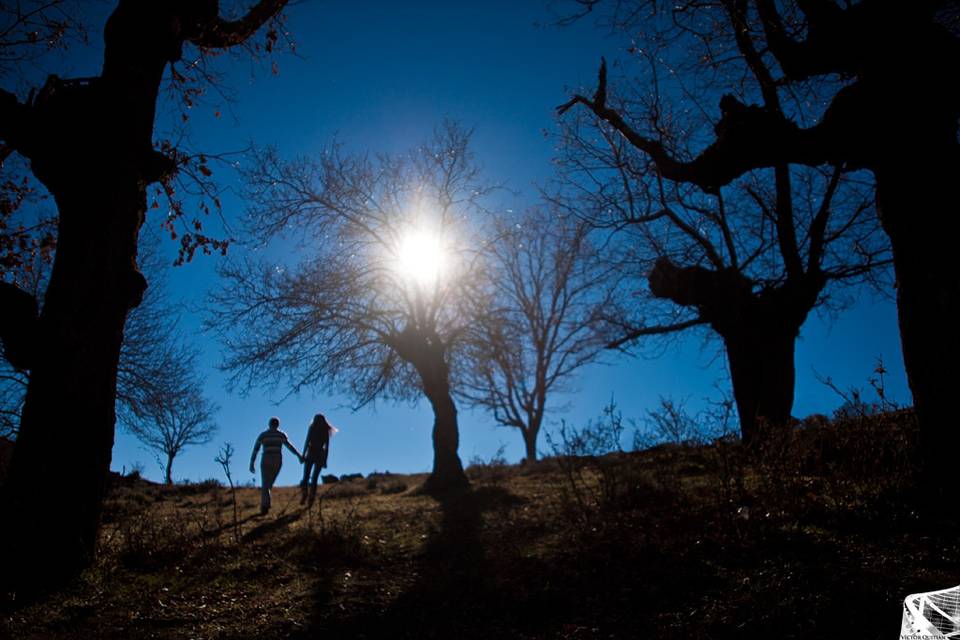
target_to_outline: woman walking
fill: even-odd
[[[271,490],[282,465],[282,447],[286,446],[298,459],[302,463],[304,458],[289,441],[287,435],[279,429],[280,422],[277,417],[271,417],[269,421],[269,429],[258,435],[250,462],[250,472],[255,473],[255,462],[259,449],[263,446],[263,454],[261,458],[261,493],[260,514],[265,515],[271,507]]]
[[[309,486],[309,501],[308,508],[312,506],[316,495],[318,477],[322,468],[326,467],[329,450],[330,436],[337,431],[326,419],[322,414],[316,414],[308,430],[304,448],[304,473],[301,485],[301,506],[308,501],[308,484]]]

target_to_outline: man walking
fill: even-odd
[[[302,464],[304,458],[300,453],[290,442],[286,434],[279,429],[280,422],[277,417],[271,417],[269,421],[269,429],[258,435],[250,462],[250,472],[255,473],[255,463],[258,452],[263,446],[263,454],[261,458],[261,495],[260,512],[262,516],[268,512],[271,506],[271,490],[282,465],[282,447],[286,446]]]

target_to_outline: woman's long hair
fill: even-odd
[[[320,429],[326,427],[331,436],[338,432],[338,429],[328,422],[323,414],[316,414],[309,428],[312,433],[315,428]]]

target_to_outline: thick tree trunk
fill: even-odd
[[[140,303],[146,282],[136,269],[137,238],[146,208],[145,187],[175,172],[177,162],[153,149],[153,126],[159,86],[167,63],[179,59],[185,39],[207,47],[228,47],[241,43],[282,8],[283,0],[259,0],[240,21],[220,20],[218,0],[161,1],[120,0],[104,28],[104,63],[100,77],[70,82],[51,76],[29,105],[22,105],[4,91],[1,104],[15,124],[4,121],[4,141],[30,161],[33,174],[47,187],[57,201],[59,220],[56,255],[41,314],[34,327],[16,341],[30,353],[15,352],[16,359],[29,359],[30,380],[8,481],[0,504],[5,514],[2,547],[11,563],[0,576],[14,585],[54,585],[88,563],[96,546],[101,504],[109,472],[115,420],[116,374],[127,311]]]
[[[679,268],[665,258],[660,258],[649,276],[651,291],[655,296],[668,299],[680,305],[697,307],[699,313],[723,339],[728,359],[734,396],[740,418],[742,439],[747,444],[755,443],[762,435],[759,425],[782,426],[790,420],[794,396],[795,374],[794,350],[799,330],[811,309],[815,306],[826,281],[818,270],[795,275],[777,288],[754,293],[752,282],[733,269],[716,271],[697,266]]]
[[[538,456],[537,451],[537,442],[539,431],[542,425],[543,411],[541,410],[532,413],[531,418],[526,428],[522,430],[526,456],[524,462],[531,463],[536,462]]]
[[[97,540],[101,502],[105,494],[114,436],[116,373],[127,310],[138,302],[146,283],[135,268],[136,240],[145,204],[144,188],[120,176],[108,176],[99,183],[66,184],[54,192],[60,216],[57,254],[39,323],[39,334],[11,470],[5,509],[13,538],[8,557],[17,565],[13,572],[18,584],[53,583],[85,566],[93,556]]]
[[[4,533],[14,568],[7,577],[20,587],[57,584],[89,563],[96,548],[101,505],[106,490],[114,436],[117,365],[128,310],[140,303],[146,284],[136,265],[137,239],[146,208],[145,186],[175,168],[172,162],[152,149],[152,132],[156,99],[164,68],[173,51],[144,39],[149,29],[170,29],[169,24],[151,22],[160,5],[126,2],[120,4],[105,27],[105,60],[102,77],[81,81],[62,81],[52,76],[30,106],[29,133],[20,151],[29,158],[34,175],[47,187],[56,200],[59,220],[56,255],[34,337],[29,382],[8,484],[4,487],[3,506],[9,526]]]
[[[434,413],[433,443],[434,451],[434,464],[432,472],[424,486],[425,490],[432,493],[466,487],[469,483],[458,454],[459,436],[456,406],[450,391],[450,374],[446,359],[446,347],[434,330],[419,328],[412,323],[399,334],[390,339],[389,344],[401,358],[410,363],[418,372],[424,393],[430,402]]]
[[[173,484],[172,475],[172,468],[174,457],[174,455],[168,453],[167,457],[167,461],[165,469],[165,482],[168,486]]]
[[[790,420],[794,396],[795,374],[794,354],[796,333],[777,327],[768,327],[724,337],[729,365],[734,396],[740,419],[742,439],[747,444],[754,444],[763,437],[761,426],[782,426]]]
[[[525,447],[525,463],[531,463],[536,462],[537,458],[537,431],[530,429],[528,429],[523,432],[523,436]]]
[[[944,69],[955,69],[960,56],[957,37],[944,29],[940,20],[904,23],[899,8],[881,16],[891,21],[882,27],[903,37],[903,46],[866,53],[871,64],[858,78],[861,100],[842,113],[836,128],[862,132],[854,141],[863,157],[863,166],[872,169],[876,178],[880,221],[891,241],[897,285],[897,307],[904,363],[920,428],[924,471],[929,489],[953,487],[952,473],[960,446],[960,435],[955,398],[960,384],[960,339],[957,322],[960,317],[960,273],[957,266],[957,179],[960,174],[960,146],[958,142],[958,117],[960,109],[952,83],[944,81]],[[886,136],[891,122],[909,123],[909,135]]]
[[[957,267],[957,240],[955,218],[958,209],[955,182],[960,171],[955,152],[943,151],[939,160],[898,167],[889,173],[877,172],[881,221],[892,242],[897,283],[898,313],[904,362],[921,431],[921,442],[926,478],[931,487],[952,487],[952,477],[960,448],[960,428],[957,423],[957,394],[960,387],[960,272]],[[931,149],[928,157],[937,157]]]
[[[465,487],[469,484],[458,454],[459,443],[457,409],[448,388],[439,385],[426,391],[434,413],[434,424],[432,436],[434,452],[433,470],[425,485],[427,491],[433,492]]]

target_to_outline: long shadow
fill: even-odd
[[[488,637],[488,632],[479,633],[478,623],[485,625],[490,615],[504,599],[490,564],[492,558],[482,539],[483,515],[485,511],[502,509],[524,501],[501,488],[479,488],[434,496],[441,506],[442,515],[439,527],[432,531],[422,553],[411,559],[407,583],[402,594],[386,604],[364,603],[344,616],[329,610],[331,593],[317,593],[313,626],[303,635],[327,634],[331,637],[449,638]]]
[[[251,542],[262,538],[271,533],[285,528],[294,521],[298,520],[301,516],[300,511],[288,514],[280,515],[274,519],[266,521],[252,529],[243,535],[242,542]]]
[[[638,545],[632,528],[619,539],[602,538],[588,545],[570,530],[562,534],[572,542],[570,548],[539,557],[530,551],[537,547],[536,539],[546,530],[524,530],[524,526],[546,526],[540,522],[512,525],[507,522],[484,524],[484,515],[508,518],[510,508],[525,502],[502,488],[482,488],[437,497],[441,510],[440,524],[431,532],[422,552],[409,560],[406,579],[396,580],[404,563],[393,561],[388,574],[375,565],[360,569],[369,582],[362,591],[336,600],[328,582],[315,591],[313,624],[301,637],[400,638],[555,638],[670,637],[672,630],[657,627],[661,607],[676,608],[695,590],[704,599],[722,587],[704,559],[694,554],[674,554],[657,546]],[[380,595],[385,588],[402,592],[391,600]]]
[[[254,520],[263,517],[258,514],[252,514],[240,519],[238,519],[235,524],[232,519],[217,528],[200,532],[197,536],[198,539],[206,539],[215,538],[224,533],[240,527]]]

